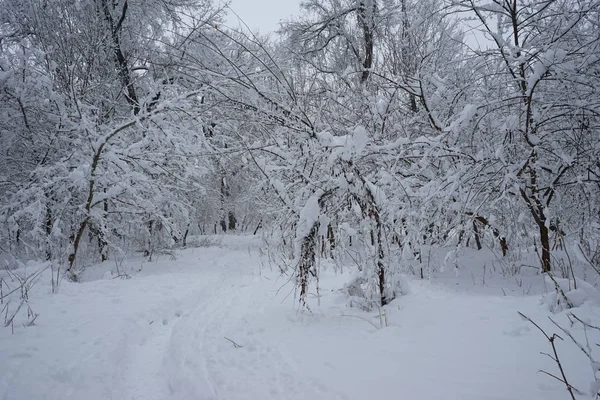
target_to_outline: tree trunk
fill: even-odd
[[[74,272],[74,268],[76,257],[81,239],[89,221],[89,217],[86,217],[82,222],[79,227],[73,241],[72,250],[71,254],[69,254],[68,259],[68,267],[67,271],[69,274],[71,279],[75,281],[78,280]]]
[[[363,70],[361,76],[361,83],[364,83],[368,80],[373,63],[374,55],[374,20],[377,7],[376,6],[376,0],[372,0],[366,1],[364,0],[359,2],[358,11],[358,21],[363,33],[364,45],[364,59],[362,64]]]
[[[50,237],[52,232],[52,224],[53,226],[52,217],[52,212],[50,207],[46,204],[46,209],[45,228],[46,234],[48,238],[48,243],[46,246],[46,261],[50,261],[52,257],[52,253],[49,246],[50,246],[51,241]]]
[[[111,7],[108,0],[100,0],[104,15],[105,20],[111,33],[112,45],[114,53],[117,70],[121,79],[122,85],[125,92],[125,97],[127,101],[133,108],[134,115],[138,115],[140,108],[137,94],[129,70],[127,60],[122,50],[120,34],[123,23],[127,15],[128,5],[127,0],[124,1],[119,20],[115,23],[114,19],[111,12]]]
[[[225,172],[224,170],[221,171],[220,188],[220,224],[222,232],[227,232],[227,214],[225,210],[226,202],[226,198],[229,196]]]
[[[476,222],[477,221],[473,220],[473,228],[474,236],[476,243],[477,250],[481,250],[482,248],[481,240],[480,237]]]
[[[506,238],[500,234],[500,231],[495,227],[490,224],[487,218],[477,215],[471,212],[467,212],[466,215],[473,216],[473,226],[477,242],[478,251],[482,248],[478,238],[478,236],[480,240],[480,235],[476,226],[477,221],[483,225],[483,226],[488,228],[492,230],[492,234],[498,239],[501,249],[503,257],[507,255],[509,249],[507,243]]]
[[[549,230],[546,224],[546,217],[541,202],[536,198],[532,201],[525,191],[525,190],[521,188],[520,193],[522,197],[525,201],[532,216],[538,227],[542,250],[541,258],[542,268],[542,272],[551,272],[551,258],[550,247]]]
[[[186,248],[187,244],[187,238],[189,231],[190,224],[188,223],[187,227],[184,233],[182,240],[182,247],[185,248]]]
[[[384,250],[382,242],[383,238],[382,232],[383,228],[378,213],[376,217],[377,237],[377,251],[378,257],[377,261],[378,271],[378,278],[379,290],[381,298],[381,306],[388,304],[388,300],[385,291],[386,278],[385,274],[386,270],[384,262]]]
[[[332,223],[328,224],[327,235],[329,241],[330,253],[331,258],[333,258],[333,251],[334,253],[336,247],[335,234],[332,225],[330,224]]]
[[[237,223],[237,219],[232,211],[229,211],[228,214],[228,227],[230,231],[235,231],[236,229]]]
[[[262,218],[257,225],[253,233],[253,235],[256,235],[259,229],[261,228],[262,224]]]
[[[98,240],[98,243],[101,256],[102,263],[108,259],[107,250],[108,252],[108,244],[105,237],[105,229],[100,229]],[[106,224],[105,220],[108,214],[108,202],[105,198],[103,201],[103,217],[105,226],[104,227],[106,230]],[[103,192],[106,193],[106,187]]]
[[[316,263],[316,254],[315,250],[317,245],[317,236],[319,225],[318,221],[313,225],[308,235],[302,240],[299,263],[298,264],[297,277],[300,288],[300,301],[303,306],[308,308],[306,301],[308,293],[309,276]]]
[[[542,272],[551,272],[551,257],[550,248],[549,229],[543,224],[539,226],[540,238],[542,250],[541,256],[542,268]]]

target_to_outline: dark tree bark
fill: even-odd
[[[256,235],[259,229],[261,228],[262,224],[262,218],[257,225],[253,233],[253,235]]]
[[[300,254],[300,258],[297,271],[297,277],[300,288],[300,301],[303,306],[309,308],[306,299],[308,292],[308,288],[310,275],[315,273],[313,270],[316,263],[316,255],[315,251],[317,244],[317,238],[319,223],[317,222],[313,224],[309,233],[302,241]]]
[[[228,229],[231,231],[235,231],[237,226],[237,219],[235,216],[234,212],[230,211],[228,213]]]
[[[107,260],[108,258],[108,253],[107,255],[108,248],[108,244],[106,240],[104,230],[100,230],[98,241],[99,248],[101,256],[101,261],[103,262]],[[103,217],[104,219],[107,217],[108,213],[108,200],[104,198],[103,203],[103,209],[104,213]],[[105,187],[104,191],[106,194],[106,189]],[[106,223],[105,219],[104,222]]]
[[[480,234],[477,227],[476,221],[474,219],[473,224],[473,228],[474,236],[476,243],[477,250],[481,250],[482,248],[481,240],[480,238]]]
[[[46,205],[45,227],[46,236],[47,235],[48,236],[48,240],[50,240],[50,237],[52,232],[53,220],[52,215],[52,211],[49,205],[47,203]],[[46,261],[50,261],[52,257],[52,253],[49,247],[48,246],[46,249]],[[17,239],[18,241],[18,237],[17,235]]]
[[[541,254],[542,272],[551,272],[551,260],[550,245],[549,230],[546,224],[546,219],[542,203],[537,199],[533,199],[526,193],[524,189],[520,189],[521,196],[525,201],[536,224],[537,224],[540,236],[541,248]]]
[[[377,4],[375,0],[365,1],[364,0],[359,2],[358,9],[357,8],[359,26],[361,27],[363,35],[364,45],[364,59],[362,63],[363,70],[361,76],[361,83],[365,83],[368,79],[373,65],[375,40],[374,33],[374,19],[377,8]]]
[[[328,224],[327,233],[327,237],[329,241],[329,244],[331,256],[333,259],[333,251],[334,253],[336,247],[336,243],[335,234],[332,225],[330,224],[332,223]]]
[[[189,231],[190,224],[188,222],[188,224],[184,233],[182,240],[182,247],[185,248],[187,247],[187,238]]]
[[[120,37],[122,25],[127,16],[128,4],[127,0],[124,1],[119,20],[115,22],[111,10],[111,6],[108,0],[99,0],[104,16],[106,22],[110,31],[112,43],[112,48],[114,53],[116,66],[125,94],[126,100],[133,108],[134,115],[138,114],[140,110],[139,100],[132,79],[130,75],[128,63],[121,46],[121,39]]]
[[[69,274],[71,279],[76,280],[74,268],[76,258],[82,236],[90,220],[90,212],[94,204],[94,196],[96,184],[96,175],[103,151],[112,138],[113,138],[121,132],[138,123],[138,121],[131,121],[114,130],[107,136],[104,139],[97,148],[94,153],[90,169],[90,175],[88,183],[88,189],[87,198],[85,204],[85,215],[75,233],[71,235],[72,244],[71,248],[71,252],[68,257],[68,266],[67,271]]]
[[[480,232],[478,231],[477,224],[478,223],[485,227],[491,229],[493,235],[498,239],[501,249],[503,257],[507,255],[509,249],[507,243],[506,238],[500,234],[500,231],[489,223],[488,219],[482,216],[476,215],[475,216],[472,212],[468,212],[465,214],[473,217],[473,228],[474,234],[476,241],[478,250],[481,250],[482,246],[480,240]]]

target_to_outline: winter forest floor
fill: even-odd
[[[530,323],[520,318],[516,311],[524,313],[550,333],[558,332],[547,317],[566,323],[565,313],[552,314],[541,296],[550,290],[537,272],[505,277],[488,262],[485,273],[475,251],[466,255],[458,271],[436,272],[428,281],[406,276],[405,293],[386,307],[387,327],[381,327],[379,311],[367,312],[350,307],[341,289],[350,275],[325,271],[321,280],[320,305],[314,295],[310,300],[312,313],[299,311],[292,286],[261,254],[259,241],[244,237],[227,237],[217,246],[192,248],[178,252],[175,260],[163,255],[151,263],[132,257],[121,267],[131,269],[131,279],[112,279],[109,271],[116,265],[108,263],[88,269],[83,283],[62,282],[58,294],[50,294],[50,275],[42,277],[30,293],[30,305],[39,316],[33,326],[24,327],[25,313],[9,328],[0,328],[0,400],[72,399],[99,400],[115,399],[138,400],[178,399],[182,400],[237,399],[414,399],[477,400],[508,399],[549,400],[570,398],[564,384],[538,371],[559,374],[556,364],[542,352],[552,351],[545,337]],[[587,393],[594,379],[588,358],[566,337],[556,345],[569,383]],[[578,316],[597,321],[600,309],[597,299],[591,299],[575,310]]]

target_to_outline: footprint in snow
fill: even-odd
[[[182,316],[182,311],[178,310],[174,312],[174,317],[179,318]],[[162,319],[162,324],[165,325],[165,326],[169,324],[169,319],[165,317],[165,318]]]
[[[504,335],[516,337],[522,336],[524,334],[530,331],[530,327],[526,325],[522,325],[513,329],[503,331]]]

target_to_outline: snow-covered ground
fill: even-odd
[[[387,327],[381,327],[380,311],[368,313],[348,306],[341,289],[350,276],[325,271],[321,280],[320,307],[315,297],[311,298],[312,313],[299,311],[291,283],[260,255],[260,243],[251,238],[227,237],[219,246],[194,248],[178,252],[176,260],[164,255],[149,263],[133,257],[121,267],[131,271],[131,279],[112,278],[107,272],[116,265],[108,263],[89,269],[84,283],[61,282],[59,294],[50,294],[50,275],[47,271],[29,294],[32,310],[39,315],[34,325],[25,327],[26,313],[21,313],[10,328],[0,328],[0,400],[72,399],[93,400],[121,399],[126,400],[291,399],[409,399],[480,400],[503,399],[549,400],[570,398],[564,385],[539,370],[559,375],[555,362],[539,352],[552,352],[547,341],[533,325],[519,317],[518,310],[537,322],[550,333],[556,332],[547,317],[552,315],[541,298],[545,287],[541,277],[534,274],[524,281],[486,269],[486,277],[475,259],[460,265],[458,274],[452,270],[435,274],[430,281],[406,277],[406,293],[386,307]],[[587,393],[594,378],[587,357],[567,339],[556,343],[569,383]],[[581,317],[590,318],[600,315],[598,304],[590,300],[576,311]],[[568,321],[563,313],[552,316],[561,323]],[[574,334],[581,334],[581,328],[573,327]]]

